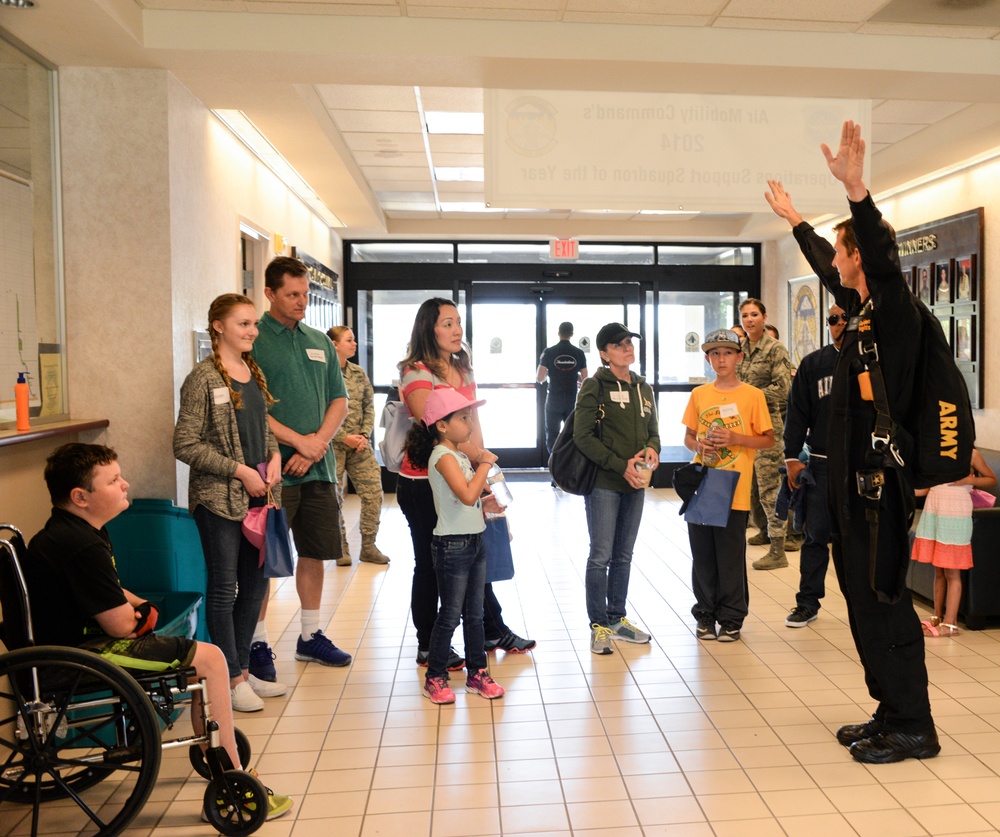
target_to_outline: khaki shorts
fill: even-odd
[[[340,525],[340,508],[336,491],[336,484],[322,481],[313,481],[294,485],[282,486],[282,505],[286,512],[297,553],[301,557],[323,560],[336,560],[342,558],[342,547]]]

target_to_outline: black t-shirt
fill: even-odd
[[[24,568],[32,612],[32,621],[36,644],[78,646],[90,637],[104,635],[93,615],[127,603],[117,572],[107,531],[95,529],[83,519],[62,509],[54,508],[44,528],[30,542]]]
[[[562,340],[558,343],[545,349],[541,355],[539,365],[544,366],[548,370],[549,386],[548,392],[550,396],[571,396],[575,399],[578,387],[579,372],[586,369],[586,356],[582,350],[574,346],[567,340]]]

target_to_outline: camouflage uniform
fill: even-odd
[[[765,332],[752,352],[748,341],[743,341],[744,357],[737,370],[738,379],[761,390],[765,396],[774,429],[775,443],[771,449],[757,451],[754,462],[754,468],[761,504],[767,517],[768,536],[772,539],[783,539],[785,534],[785,523],[776,518],[774,507],[781,479],[777,468],[783,464],[783,419],[791,382],[791,364],[789,354],[785,346]]]
[[[383,494],[381,483],[381,472],[370,443],[375,419],[373,390],[367,375],[359,365],[349,362],[342,373],[350,401],[348,414],[333,440],[337,465],[337,489],[342,509],[347,485],[345,474],[350,476],[351,481],[361,500],[360,531],[363,541],[373,541],[378,531]],[[360,451],[346,446],[343,442],[344,436],[358,434],[369,437],[369,447]],[[341,514],[341,526],[344,555],[348,555],[346,528]]]

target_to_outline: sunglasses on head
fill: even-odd
[[[849,319],[848,314],[841,314],[837,315],[832,315],[828,316],[827,321],[830,326],[834,326],[839,322],[847,323]]]

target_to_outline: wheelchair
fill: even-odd
[[[10,653],[0,655],[0,834],[84,833],[110,837],[123,831],[141,811],[156,783],[163,750],[186,747],[194,770],[209,781],[203,799],[204,818],[222,835],[249,835],[267,820],[268,791],[253,773],[235,769],[220,742],[219,725],[211,716],[204,679],[198,679],[193,668],[135,676],[96,654],[79,648],[35,645],[27,589],[18,556],[26,554],[24,537],[14,526],[0,524],[0,579],[3,639]],[[191,706],[194,694],[201,694],[203,733],[163,741],[162,729],[171,729],[183,709]],[[248,765],[251,755],[248,738],[235,730],[241,764]]]

